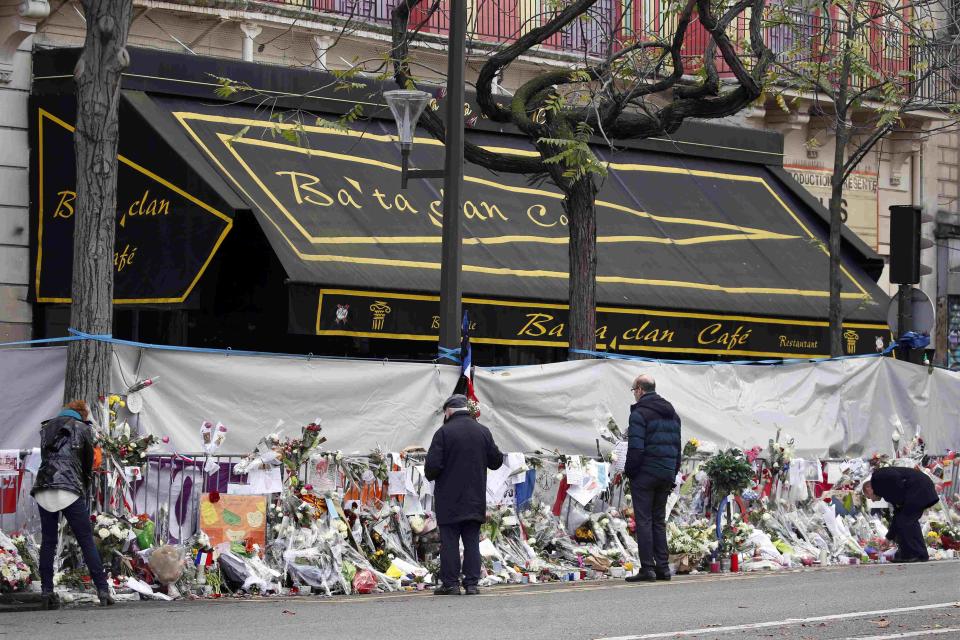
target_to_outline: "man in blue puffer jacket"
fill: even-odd
[[[628,451],[625,466],[625,473],[630,482],[641,568],[637,575],[626,578],[628,582],[670,580],[665,524],[667,499],[675,485],[681,462],[681,426],[679,417],[671,404],[655,392],[655,380],[650,375],[639,375],[631,388],[637,401],[632,405],[628,431]]]

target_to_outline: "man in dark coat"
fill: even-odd
[[[504,456],[497,447],[490,431],[471,416],[466,397],[458,394],[450,397],[444,404],[445,424],[434,434],[425,463],[426,479],[435,481],[434,494],[436,517],[440,534],[441,585],[433,592],[437,595],[460,595],[461,560],[459,548],[461,539],[463,544],[462,583],[468,595],[477,594],[481,570],[481,560],[479,548],[479,532],[486,515],[486,483],[487,469],[496,470],[503,464]]]
[[[87,504],[88,490],[92,480],[94,451],[94,437],[91,427],[86,421],[89,415],[89,410],[85,401],[73,401],[56,417],[41,424],[41,461],[31,493],[37,501],[41,523],[42,541],[39,556],[39,568],[42,592],[52,607],[57,607],[59,603],[54,593],[54,558],[58,544],[59,520],[62,513],[69,525],[80,547],[92,580],[96,586],[100,603],[105,606],[114,604],[95,543]]]
[[[666,534],[666,502],[675,485],[681,462],[681,426],[679,417],[671,404],[655,392],[655,380],[650,375],[639,375],[632,387],[636,402],[632,405],[627,435],[628,449],[624,472],[630,482],[641,570],[635,575],[627,578],[628,582],[670,580]]]
[[[910,468],[896,467],[887,467],[876,470],[863,486],[863,495],[872,500],[883,499],[894,506],[894,514],[886,537],[897,544],[898,550],[894,558],[894,562],[926,562],[929,557],[919,521],[924,510],[936,504],[939,500],[932,480],[922,471]]]

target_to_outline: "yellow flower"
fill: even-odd
[[[698,447],[700,443],[699,443],[698,439],[694,438],[691,438],[689,442],[689,443],[695,447]]]
[[[120,402],[121,400],[119,395],[114,394],[114,395],[109,396],[108,401],[109,406],[112,406]]]

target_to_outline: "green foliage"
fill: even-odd
[[[215,95],[221,98],[228,99],[239,93],[249,92],[253,90],[251,86],[245,82],[238,82],[231,79],[210,74],[215,81],[217,86],[214,90]]]
[[[565,168],[563,176],[568,179],[575,181],[591,175],[602,177],[607,175],[607,167],[598,159],[589,146],[589,142],[594,130],[585,122],[579,122],[571,138],[552,138],[542,137],[537,142],[559,149],[555,155],[544,158],[545,164],[562,164]]]
[[[592,78],[591,74],[587,70],[583,69],[576,69],[570,73],[570,78],[572,82],[589,82]]]
[[[750,486],[754,477],[754,469],[740,449],[732,448],[725,451],[719,452],[707,460],[703,468],[704,472],[708,475],[711,481],[712,494],[716,503],[725,496],[732,493],[737,494]]]
[[[547,113],[551,113],[555,114],[560,112],[565,106],[565,99],[563,95],[558,93],[554,93],[546,98],[544,102],[544,109]]]

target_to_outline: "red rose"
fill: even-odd
[[[313,490],[313,488],[312,484],[308,484],[304,486],[304,490],[309,492]]]
[[[220,498],[220,495],[218,491],[214,491],[209,493],[209,500],[211,503],[215,503],[219,502]]]
[[[90,521],[91,523],[95,523],[96,521],[96,515],[91,515],[90,517]]]

